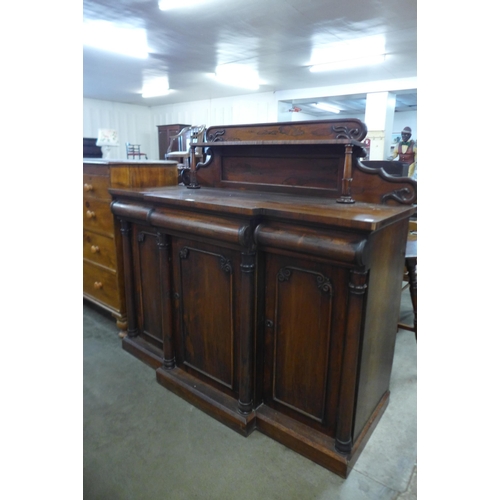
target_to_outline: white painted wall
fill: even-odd
[[[151,108],[151,125],[156,132],[158,125],[174,123],[212,126],[213,125],[223,125],[277,122],[277,104],[272,92],[205,100],[167,105]],[[155,158],[158,159],[158,138],[156,133],[154,143]]]
[[[128,142],[141,145],[141,150],[148,154],[148,159],[158,159],[158,152],[156,150],[156,156],[149,155],[155,140],[157,144],[157,131],[153,130],[151,126],[151,109],[148,107],[98,100],[88,99],[83,99],[83,137],[97,138],[99,128],[108,128],[117,130],[120,143],[118,147],[111,148],[110,159],[126,159],[126,150],[125,143]]]
[[[129,142],[141,145],[141,151],[145,152],[151,160],[159,160],[157,126],[172,123],[183,123],[197,125],[205,124],[206,126],[254,123],[268,123],[282,121],[293,121],[312,120],[316,118],[302,113],[291,113],[280,101],[284,100],[331,95],[341,95],[384,90],[399,90],[416,88],[416,78],[402,81],[372,82],[350,86],[337,86],[242,95],[229,98],[212,99],[150,107],[83,98],[83,137],[97,137],[99,127],[117,129],[120,140],[120,146],[111,150],[110,159],[126,159],[125,143]],[[416,112],[394,113],[394,129],[397,134],[406,126],[411,126],[413,133],[412,139],[417,139]],[[349,118],[358,118],[364,121],[364,114],[359,116],[349,116]]]

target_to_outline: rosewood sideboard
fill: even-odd
[[[164,186],[177,185],[177,167],[174,161],[129,161],[125,160],[115,161],[83,159],[83,297],[109,312],[116,318],[118,328],[125,334],[127,328],[125,300],[123,280],[122,246],[119,228],[110,210],[111,197],[108,188]]]
[[[155,369],[157,382],[243,435],[257,429],[339,475],[346,478],[387,405],[398,319],[408,222],[415,209],[416,183],[408,178],[389,178],[383,170],[363,168],[358,161],[365,155],[362,143],[367,127],[357,119],[208,128],[204,147],[208,160],[192,169],[190,185],[149,189],[112,189],[112,211],[121,227],[128,326],[123,348]]]

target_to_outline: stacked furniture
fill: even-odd
[[[398,319],[408,222],[415,210],[416,184],[412,179],[389,177],[383,170],[364,167],[358,162],[365,154],[362,143],[367,127],[357,119],[343,120],[209,127],[203,144],[208,160],[192,169],[190,185],[151,190],[112,189],[112,211],[121,225],[129,332],[122,347],[155,369],[158,382],[241,434],[259,430],[345,478],[388,404],[390,379]]]
[[[120,230],[110,210],[111,195],[107,192],[110,188],[143,187],[177,185],[177,164],[171,161],[151,161],[147,162],[129,161],[112,161],[83,159],[83,297],[106,310],[116,318],[118,328],[125,334],[127,328],[122,257],[122,247]]]

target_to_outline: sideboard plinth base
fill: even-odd
[[[156,369],[156,378],[158,383],[219,421],[244,436],[248,436],[256,427],[255,412],[243,416],[238,410],[238,401],[212,387],[204,382],[196,378],[179,368],[175,368],[168,370],[163,367]]]

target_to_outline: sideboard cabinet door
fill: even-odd
[[[263,399],[265,404],[326,434],[333,436],[339,391],[339,380],[345,319],[346,289],[348,270],[310,260],[265,254],[264,368]]]
[[[139,334],[144,340],[159,350],[163,350],[162,311],[162,305],[161,301],[162,293],[161,280],[166,278],[160,274],[160,258],[157,232],[153,228],[134,225],[133,230],[134,277],[135,293],[135,301]]]
[[[194,376],[237,399],[238,393],[238,364],[239,340],[237,335],[239,320],[236,304],[240,280],[240,253],[232,249],[180,238],[172,238],[172,250],[176,320],[175,335],[175,353],[178,366]]]

